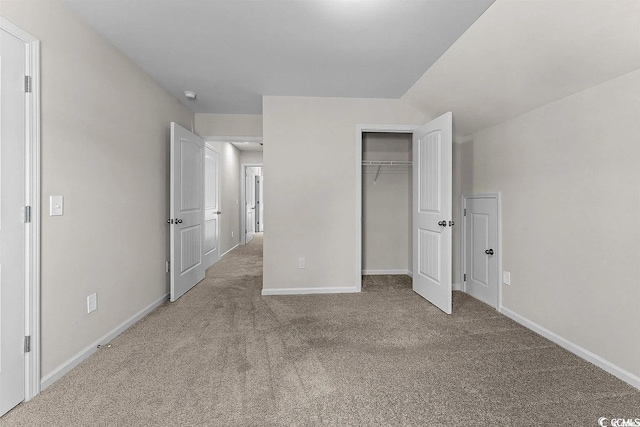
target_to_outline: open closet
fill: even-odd
[[[412,133],[388,133],[364,132],[362,142],[362,263],[363,289],[372,286],[392,286],[411,287],[410,275],[412,268],[411,208],[412,204],[412,168],[411,164],[412,142]]]

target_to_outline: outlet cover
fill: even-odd
[[[87,298],[87,312],[90,313],[96,310],[97,308],[97,294],[95,293],[90,295]]]
[[[510,285],[510,272],[506,271],[503,271],[503,283],[507,285]]]
[[[50,196],[50,216],[62,216],[64,211],[64,200],[63,196]]]
[[[306,261],[304,257],[300,257],[298,260],[298,268],[301,269],[305,269],[306,267]]]

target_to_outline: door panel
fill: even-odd
[[[170,230],[171,266],[171,301],[174,301],[202,280],[206,274],[203,259],[204,211],[204,143],[203,139],[174,123],[171,123],[171,172],[170,195]]]
[[[0,30],[0,209],[0,416],[25,399],[25,358],[24,347],[25,327],[26,245],[26,225],[24,221],[24,208],[26,200],[25,162],[26,132],[26,102],[24,88],[24,80],[26,72],[26,47],[24,43],[3,30]]]
[[[204,258],[205,269],[216,263],[219,259],[220,252],[219,251],[220,218],[219,185],[219,155],[211,146],[205,146],[205,207]]]
[[[465,221],[465,270],[466,278],[465,289],[467,293],[495,308],[498,307],[499,284],[498,257],[498,218],[497,197],[465,197],[466,216]],[[493,254],[486,252],[493,250]]]
[[[245,244],[247,244],[253,239],[255,231],[255,211],[256,207],[255,200],[255,173],[250,168],[246,168],[245,181],[245,204],[246,208],[245,229]]]
[[[413,290],[446,313],[451,314],[451,233],[452,221],[452,114],[448,113],[414,131],[413,142],[413,181],[414,185],[413,244]]]

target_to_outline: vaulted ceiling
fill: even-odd
[[[222,113],[251,114],[262,113],[262,95],[361,97],[366,98],[400,98],[491,4],[494,0],[252,0],[108,0],[64,0],[66,4],[108,40],[138,64],[165,88],[197,113]],[[198,99],[189,102],[184,96],[184,90],[196,91]]]

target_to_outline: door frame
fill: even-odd
[[[40,103],[40,40],[0,16],[0,28],[23,42],[27,50],[27,61],[25,68],[31,79],[31,93],[26,102],[27,109],[26,114],[25,169],[26,178],[25,199],[25,206],[31,206],[31,221],[26,228],[25,299],[25,336],[30,336],[30,352],[25,353],[25,402],[39,394],[41,389],[40,366],[40,284],[41,280],[40,263],[41,245],[40,240],[41,218],[41,164]]]
[[[386,133],[398,133],[413,134],[414,130],[420,127],[420,125],[396,125],[374,124],[360,124],[356,126],[356,209],[356,214],[355,218],[356,228],[355,272],[354,285],[356,292],[361,292],[362,286],[362,192],[362,161],[363,133],[367,132]],[[413,205],[413,197],[411,202]]]
[[[246,207],[245,192],[246,194],[245,186],[246,168],[251,167],[258,167],[263,168],[263,163],[241,163],[240,172],[240,181],[241,199],[242,207],[240,210],[240,237],[239,241],[241,245],[246,245],[246,234],[241,231],[246,229]]]
[[[497,278],[497,302],[496,311],[502,312],[502,235],[501,208],[501,192],[490,192],[488,193],[465,193],[461,195],[461,207],[460,216],[462,220],[461,243],[461,255],[460,276],[462,284],[462,291],[467,293],[467,284],[464,277],[466,266],[466,226],[467,217],[463,214],[466,207],[466,201],[469,199],[495,199],[497,206],[497,256],[498,254],[497,267],[498,271]]]

